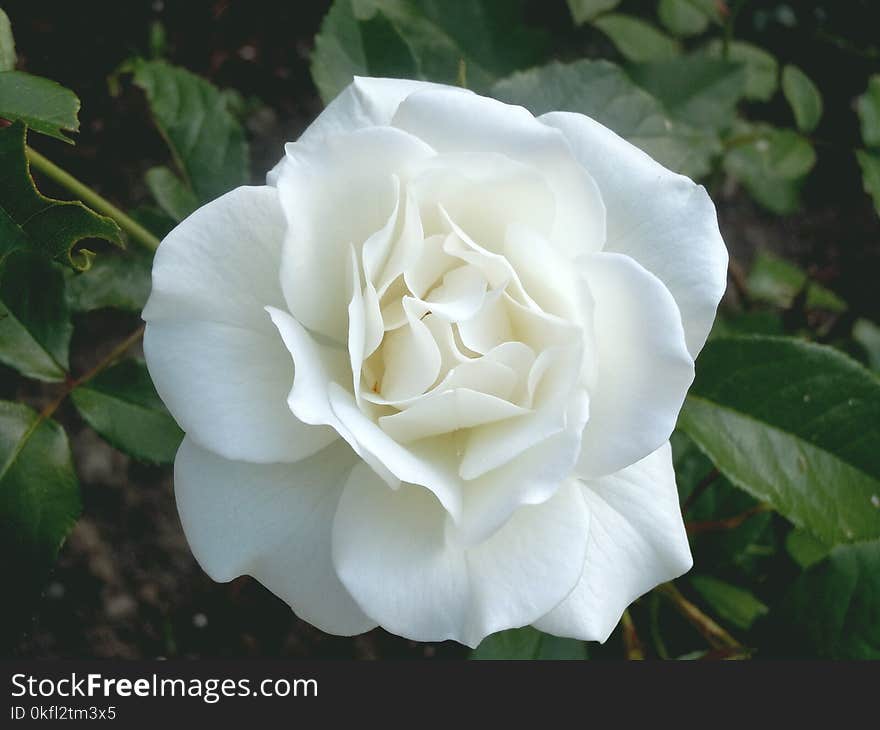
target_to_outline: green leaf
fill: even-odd
[[[68,357],[72,328],[64,290],[64,279],[60,267],[34,253],[17,250],[0,260],[0,361],[26,376],[46,381],[63,381],[69,368]]]
[[[768,609],[766,605],[758,599],[749,591],[725,582],[710,576],[702,575],[694,575],[689,578],[692,586],[702,597],[719,617],[739,628],[745,630],[749,629],[756,620],[767,613]]]
[[[150,192],[162,210],[174,220],[178,222],[184,219],[198,207],[198,201],[193,191],[168,168],[164,166],[149,168],[145,175],[145,181]]]
[[[587,647],[584,642],[571,639],[565,639],[545,634],[531,627],[525,627],[495,633],[485,638],[471,654],[470,659],[477,660],[584,660],[588,658]]]
[[[866,92],[858,98],[856,104],[861,126],[862,139],[867,147],[880,147],[880,73],[870,77]]]
[[[525,106],[536,115],[555,110],[578,112],[590,116],[640,148],[666,166],[693,177],[699,177],[709,172],[713,157],[721,151],[717,136],[670,119],[658,101],[638,86],[617,66],[606,61],[582,60],[566,65],[555,62],[542,67],[515,74],[497,83],[491,90],[492,95],[500,100]]]
[[[706,456],[681,430],[675,430],[671,439],[676,480],[683,504],[689,499],[693,491],[707,479],[711,480],[689,507],[686,516],[689,522],[719,521],[743,513],[758,504],[752,497],[734,486],[722,476],[711,478],[712,464]],[[765,537],[772,517],[770,513],[764,512],[752,516],[734,529],[708,532],[691,537],[697,570],[714,570],[724,566],[732,565],[747,572],[754,560],[752,548]]]
[[[801,209],[801,190],[803,186],[803,179],[795,180],[788,180],[770,177],[762,177],[758,172],[729,164],[725,161],[725,168],[741,181],[748,192],[761,206],[778,215],[789,215]]]
[[[813,81],[797,67],[792,65],[787,65],[783,68],[782,77],[782,84],[783,92],[793,112],[798,129],[805,132],[812,132],[818,124],[823,114],[823,104],[821,94]]]
[[[808,310],[814,310],[818,309],[837,314],[841,313],[847,310],[848,306],[845,301],[832,291],[814,282],[810,282],[808,286],[805,305]]]
[[[761,101],[768,101],[774,94],[778,86],[778,64],[774,57],[762,49],[749,43],[738,41],[732,41],[729,45],[729,54],[727,60],[742,63],[745,67],[746,73],[745,96],[750,99]],[[724,58],[723,47],[723,42],[716,38],[705,47],[704,52],[711,57]]]
[[[624,58],[630,61],[639,62],[666,59],[677,56],[681,49],[676,41],[647,23],[637,18],[621,14],[606,14],[595,19],[592,24],[607,35]]]
[[[803,290],[808,280],[808,274],[790,262],[762,249],[759,249],[748,277],[747,282],[749,294],[757,301],[767,302],[783,308],[789,308],[798,294]]]
[[[0,551],[4,592],[4,617],[0,632],[11,635],[27,617],[31,602],[38,596],[62,543],[80,513],[79,489],[66,436],[62,428],[52,420],[41,419],[35,411],[21,404],[0,402],[0,535]]]
[[[760,203],[775,213],[784,214],[792,212],[798,208],[800,203],[799,191],[804,177],[814,166],[817,157],[810,142],[793,130],[779,129],[763,124],[738,123],[734,126],[737,134],[724,159],[724,169],[742,182],[753,197]]]
[[[30,250],[80,269],[87,268],[94,254],[84,248],[74,253],[73,247],[78,241],[88,238],[102,238],[122,247],[121,230],[114,221],[95,213],[78,201],[58,201],[42,195],[36,190],[25,155],[25,127],[20,121],[6,128],[0,128],[0,183],[0,260],[14,250]]]
[[[474,0],[452,3],[435,0],[335,0],[316,37],[311,69],[313,78],[323,101],[328,104],[356,75],[422,79],[450,84],[457,84],[460,61],[465,63],[468,87],[483,93],[494,80],[515,70],[536,64],[542,59],[546,41],[545,33],[531,29],[523,19],[522,0]]]
[[[152,259],[150,254],[134,250],[125,254],[115,255],[106,255],[99,257],[88,271],[78,273],[67,271],[67,301],[71,311],[81,313],[106,308],[111,308],[134,313],[141,313],[150,292]]]
[[[856,153],[857,159],[861,168],[863,185],[865,190],[871,197],[876,211],[880,216],[880,154],[857,150]]]
[[[750,295],[757,301],[766,302],[785,309],[790,308],[799,294],[806,290],[805,304],[807,309],[822,309],[839,314],[847,309],[847,304],[833,292],[810,280],[807,273],[792,263],[760,248],[757,253],[747,281]]]
[[[20,121],[35,131],[72,144],[72,140],[64,134],[63,130],[75,132],[79,130],[78,114],[80,106],[79,98],[70,90],[51,80],[18,71],[7,71],[0,73],[0,117],[12,121]]]
[[[679,427],[693,439],[727,478],[756,498],[766,502],[797,526],[806,528],[822,541],[832,544],[880,537],[880,380],[849,357],[831,348],[792,339],[756,336],[712,340],[699,357],[696,377],[679,420]]]
[[[795,562],[803,568],[807,568],[825,558],[829,553],[831,548],[811,535],[808,531],[795,528],[787,533],[785,544],[786,550]]]
[[[242,126],[228,108],[226,97],[212,84],[186,70],[159,60],[149,61],[137,58],[127,62],[120,71],[133,73],[133,82],[145,92],[155,124],[168,144],[176,165],[199,202],[207,202],[236,187],[247,183],[249,174],[249,156],[247,143]]]
[[[745,82],[745,72],[740,64],[708,59],[698,56],[688,56],[669,60],[634,65],[628,71],[635,82],[659,100],[670,115],[678,121],[695,126],[723,130],[731,125],[737,104],[743,95]]]
[[[575,23],[579,25],[592,20],[599,15],[613,9],[619,5],[620,0],[567,0],[568,6],[572,17]]]
[[[784,335],[784,330],[782,318],[778,312],[763,310],[746,311],[733,314],[718,313],[709,338],[725,337],[750,334],[771,335]]]
[[[854,323],[852,330],[853,339],[862,347],[865,352],[869,366],[874,370],[880,370],[880,326],[869,320],[861,318]]]
[[[716,12],[713,7],[714,0],[660,0],[658,7],[658,14],[662,24],[675,35],[683,37],[698,35],[705,31]]]
[[[14,68],[16,61],[15,45],[10,22],[6,13],[0,7],[0,72],[10,71]]]
[[[155,390],[143,361],[130,359],[109,368],[72,392],[71,397],[81,416],[95,431],[116,448],[140,460],[155,463],[171,463],[184,434],[167,411]]]
[[[797,652],[830,659],[880,659],[880,541],[874,541],[835,547],[826,558],[810,567],[793,585],[776,611],[781,630],[787,630],[792,636],[792,644]]]

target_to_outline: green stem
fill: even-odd
[[[138,243],[151,251],[155,251],[160,243],[159,239],[125,213],[80,181],[59,167],[32,148],[28,147],[27,154],[29,161],[35,168],[48,177],[71,192],[85,203],[97,211],[111,218]]]

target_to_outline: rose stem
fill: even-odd
[[[634,623],[628,610],[623,613],[621,621],[622,631],[622,636],[625,649],[625,660],[645,660],[645,651],[636,631]]]
[[[682,506],[682,510],[683,516],[687,514],[699,498],[720,475],[718,469],[713,467],[709,473],[701,480],[687,497]]]
[[[689,535],[694,535],[708,532],[728,530],[737,528],[744,522],[754,515],[772,510],[772,507],[766,503],[760,503],[739,514],[725,519],[715,521],[693,522],[686,523],[686,529]]]
[[[76,378],[68,378],[62,391],[59,396],[41,411],[37,420],[37,424],[49,418],[57,409],[69,394],[78,387],[89,381],[115,362],[136,342],[143,336],[145,325],[142,325],[118,344],[103,358],[93,367],[85,373]]]
[[[33,149],[27,146],[26,151],[29,162],[42,173],[67,189],[97,211],[110,217],[133,239],[150,251],[155,251],[160,243],[159,239],[129,216],[86,185]]]
[[[711,618],[705,614],[695,605],[685,598],[677,588],[671,583],[666,583],[658,586],[657,590],[668,599],[683,617],[697,629],[714,650],[723,648],[745,650],[739,642]]]

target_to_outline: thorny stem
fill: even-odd
[[[71,192],[84,202],[97,211],[110,217],[134,240],[151,251],[155,251],[160,243],[159,239],[125,213],[80,181],[32,148],[26,147],[28,161],[42,173]]]
[[[639,638],[633,621],[628,610],[623,613],[621,621],[622,627],[622,637],[625,649],[625,660],[644,660],[646,655],[644,647]]]
[[[120,357],[136,342],[143,336],[145,325],[142,325],[119,343],[103,358],[93,367],[83,374],[76,378],[68,378],[62,391],[57,398],[45,407],[39,414],[38,423],[50,418],[61,404],[71,392],[96,376],[112,364]]]
[[[677,588],[671,583],[665,583],[657,588],[658,592],[667,598],[681,615],[702,635],[713,649],[734,649],[745,654],[749,652],[739,642],[709,616],[705,614],[695,605],[685,598]]]

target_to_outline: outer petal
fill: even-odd
[[[351,84],[344,89],[321,113],[309,126],[298,139],[298,144],[320,144],[322,139],[331,135],[350,132],[367,127],[389,125],[400,103],[410,94],[427,89],[444,89],[455,88],[429,82],[388,78],[356,77]],[[274,186],[284,163],[283,159],[267,176],[268,183]],[[468,94],[473,92],[458,88],[459,93]]]
[[[498,153],[532,166],[544,176],[554,193],[557,204],[552,242],[570,256],[601,250],[605,240],[605,209],[599,189],[588,171],[576,161],[563,135],[536,120],[526,109],[476,95],[463,94],[451,87],[414,92],[401,103],[392,121],[393,126],[408,131],[432,146],[440,153]]]
[[[664,282],[675,298],[681,311],[687,344],[692,356],[696,357],[705,342],[713,322],[717,306],[725,290],[728,255],[719,231],[714,205],[705,190],[686,177],[673,173],[599,123],[580,114],[555,112],[539,117],[544,123],[562,131],[568,139],[577,157],[599,185],[607,211],[607,241],[604,250],[618,252],[632,256]]]
[[[685,343],[679,313],[671,294],[658,279],[629,257],[613,253],[599,253],[584,258],[582,272],[594,300],[594,316],[597,381],[590,394],[590,419],[584,430],[582,450],[575,473],[583,477],[595,477],[612,473],[632,464],[653,451],[669,438],[686,394],[694,376],[694,365]]]
[[[275,189],[267,187],[241,187],[200,208],[168,234],[157,251],[154,263],[152,292],[142,315],[147,322],[144,345],[148,367],[159,394],[179,423],[196,442],[228,458],[260,462],[295,461],[322,448],[336,438],[330,429],[306,427],[290,413],[284,402],[295,374],[288,355],[263,306],[284,303],[277,274],[285,225]]]
[[[388,126],[400,104],[407,96],[418,91],[455,88],[430,82],[389,78],[357,77],[333,100],[306,130],[299,141],[316,141],[331,134],[353,131],[368,126]],[[469,91],[463,89],[454,89],[460,93],[474,95]]]
[[[567,595],[580,576],[590,518],[577,487],[571,483],[543,504],[521,508],[507,525],[482,544],[465,550],[445,528],[445,512],[429,491],[409,484],[394,492],[363,465],[353,471],[340,502],[333,531],[333,557],[340,579],[364,611],[390,632],[418,641],[456,640],[475,647],[487,634],[532,622]]]
[[[669,444],[667,443],[641,461],[613,475],[582,483],[582,488],[591,516],[588,548],[583,574],[574,591],[552,611],[534,624],[539,629],[555,635],[604,642],[613,630],[627,606],[637,598],[660,583],[676,578],[689,570],[693,563],[680,510]]]
[[[183,527],[196,559],[212,579],[225,582],[243,574],[250,574],[291,606],[298,616],[330,634],[353,635],[373,628],[376,624],[361,612],[337,577],[331,561],[332,522],[345,480],[358,458],[340,441],[296,464],[257,465],[225,460],[197,446],[187,437],[180,448],[175,463],[175,494]]]

